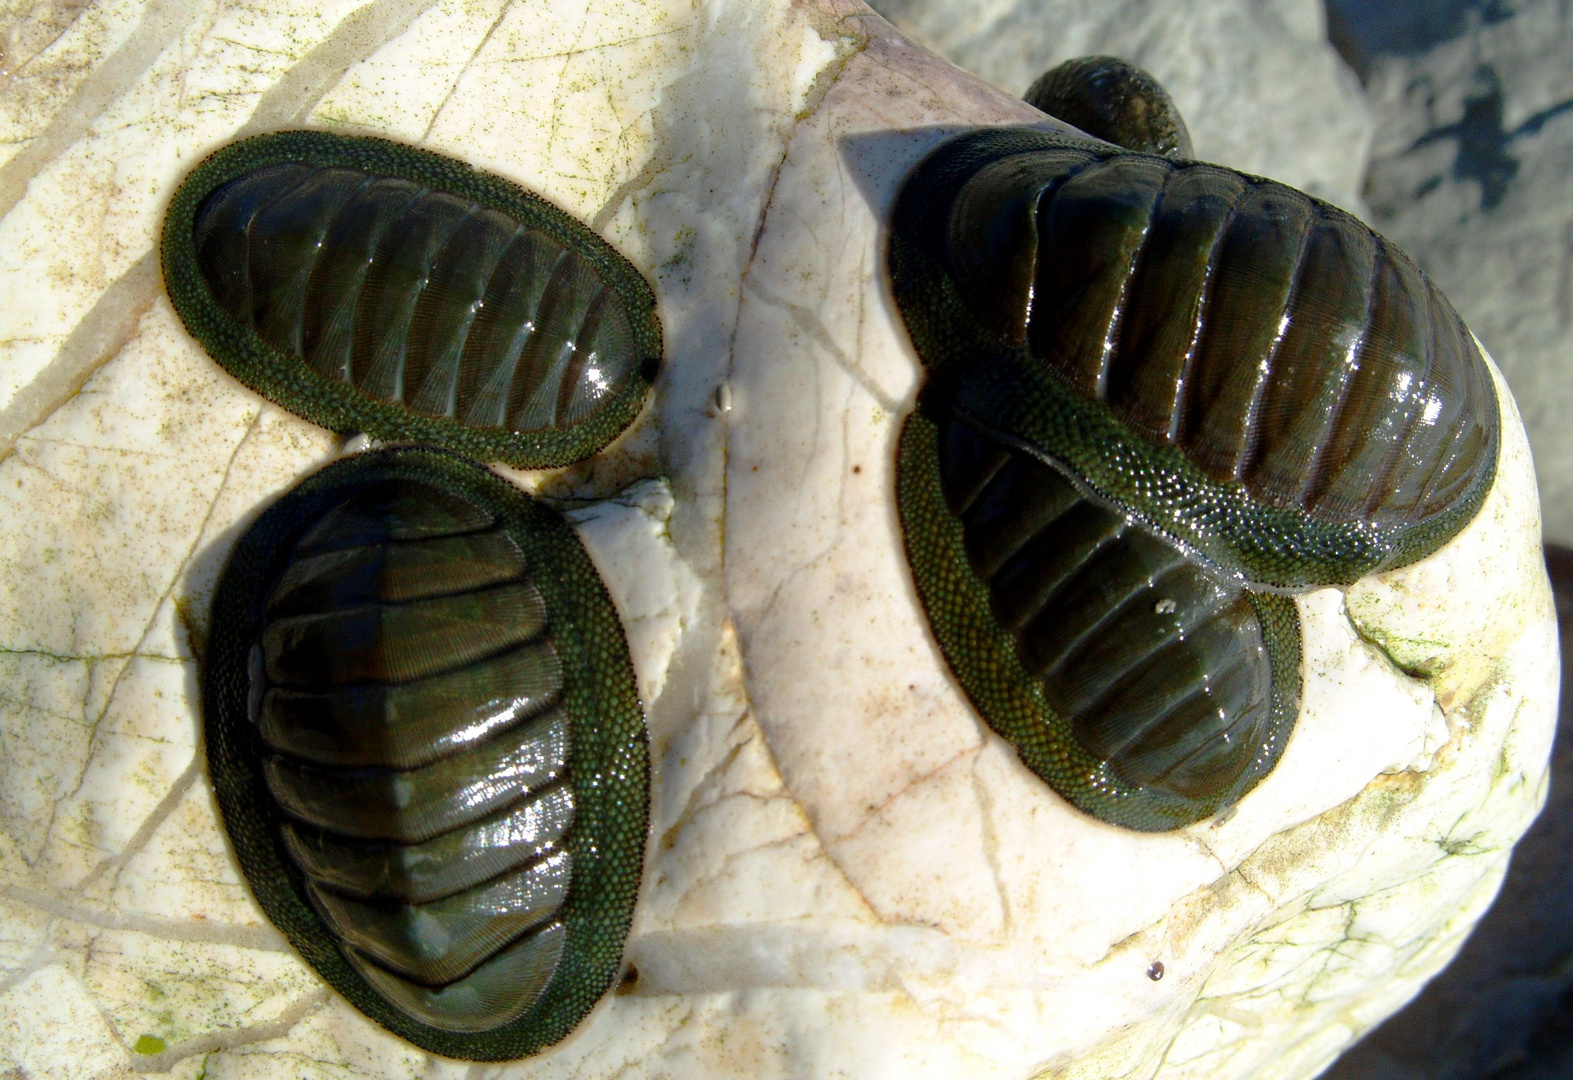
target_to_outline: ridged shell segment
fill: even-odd
[[[1012,745],[1024,764],[1073,806],[1105,822],[1142,831],[1171,830],[1220,813],[1253,789],[1276,765],[1294,728],[1300,701],[1300,628],[1295,602],[1286,597],[1244,589],[1099,499],[1088,494],[1057,466],[973,426],[927,394],[902,428],[897,461],[898,508],[916,588],[939,646],[964,691],[991,728]]]
[[[588,559],[561,518],[476,464],[434,450],[404,449],[347,458],[300,485],[246,533],[219,587],[207,702],[211,773],[243,868],[264,909],[329,981],[375,1018],[420,1045],[448,1056],[518,1057],[567,1034],[614,978],[638,883],[648,796],[644,733],[621,629]]]
[[[1302,660],[1298,608],[1286,594],[1345,583],[1426,557],[1459,533],[1477,513],[1494,481],[1501,416],[1487,360],[1444,298],[1403,254],[1345,212],[1269,180],[1039,129],[981,129],[942,142],[907,177],[893,207],[888,262],[892,291],[927,376],[898,445],[897,502],[914,583],[938,645],[969,700],[1031,770],[1075,806],[1105,821],[1145,831],[1178,828],[1220,812],[1249,792],[1279,760],[1298,716]]]
[[[1282,748],[1276,729],[1298,709],[1296,697],[1275,700],[1271,659],[1261,617],[1247,592],[1187,559],[1171,543],[1136,526],[1106,505],[1084,496],[1059,470],[953,419],[942,423],[939,467],[949,509],[961,523],[971,569],[987,587],[994,617],[1009,639],[1022,669],[1038,685],[1049,709],[1064,719],[1085,753],[1097,762],[1096,784],[1119,789],[1159,789],[1176,798],[1211,804],[1231,801],[1264,772],[1263,747]]]
[[[625,305],[583,256],[492,209],[396,178],[374,177],[358,170],[279,165],[256,170],[217,189],[197,210],[196,242],[200,263],[220,304],[236,319],[256,328],[266,342],[325,377],[352,385],[370,397],[473,427],[525,432],[570,427],[588,418],[626,383],[638,360]]]
[[[341,431],[362,431],[392,441],[422,441],[522,466],[563,465],[597,451],[637,415],[658,365],[661,345],[652,291],[633,267],[583,224],[509,183],[438,155],[384,141],[311,132],[287,132],[234,143],[200,165],[176,193],[165,226],[164,264],[171,297],[192,334],[236,377],[304,417]]]
[[[560,959],[564,932],[558,916],[572,882],[572,858],[560,844],[572,820],[569,729],[558,707],[563,678],[542,599],[520,551],[486,511],[426,484],[391,481],[368,485],[328,512],[295,545],[288,568],[268,596],[252,687],[253,717],[270,752],[263,762],[268,789],[286,817],[284,839],[315,908],[345,947],[346,956],[386,997],[430,1025],[458,1031],[486,1030],[513,1019],[533,1005]]]
[[[1280,184],[1204,163],[1178,162],[1038,129],[983,129],[941,143],[907,178],[895,203],[888,260],[894,297],[929,376],[928,397],[987,432],[1065,468],[1078,484],[1243,585],[1286,592],[1346,583],[1426,557],[1457,534],[1476,514],[1495,478],[1501,416],[1489,364],[1446,300],[1403,254],[1348,214]]]
[[[1468,332],[1447,302],[1407,257],[1348,214],[1283,185],[1202,163],[1178,163],[1144,155],[1104,156],[1060,150],[1009,158],[980,170],[957,194],[949,239],[962,292],[1077,393],[1108,405],[1121,420],[1154,443],[1176,446],[1213,482],[1239,485],[1265,506],[1303,510],[1315,521],[1397,527],[1421,524],[1453,505],[1494,465],[1496,418],[1489,375]],[[1013,229],[1030,229],[1032,243],[1001,244],[997,236]],[[979,272],[993,257],[1010,265]]]

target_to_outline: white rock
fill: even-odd
[[[586,5],[453,0],[296,5],[156,0],[145,6],[88,5],[59,41],[91,55],[51,88],[17,73],[5,92],[20,148],[0,167],[0,270],[9,296],[0,324],[0,716],[0,1067],[32,1076],[373,1077],[1309,1077],[1445,961],[1496,889],[1510,846],[1540,804],[1555,695],[1554,636],[1527,451],[1509,398],[1499,481],[1477,520],[1446,550],[1410,569],[1300,600],[1306,631],[1306,708],[1281,765],[1229,818],[1164,835],[1127,834],[1069,811],[970,712],[936,653],[907,575],[892,501],[893,438],[922,377],[883,283],[881,224],[902,173],[947,130],[1036,118],[1028,108],[907,43],[853,2]],[[669,358],[651,409],[596,463],[516,480],[568,503],[627,625],[649,718],[655,774],[645,889],[627,951],[639,979],[604,1002],[570,1039],[538,1059],[474,1072],[414,1051],[325,990],[254,907],[229,854],[201,762],[196,692],[210,590],[231,544],[262,506],[339,451],[338,440],[267,405],[229,379],[185,336],[157,285],[154,248],[162,205],[191,164],[238,133],[300,123],[414,140],[518,180],[592,223],[649,276],[659,295]]]

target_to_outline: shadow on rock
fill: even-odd
[[[1373,64],[1383,57],[1417,55],[1467,32],[1474,19],[1487,25],[1505,20],[1513,15],[1511,7],[1501,0],[1326,0],[1328,39],[1360,77],[1365,80]]]

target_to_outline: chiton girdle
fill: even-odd
[[[382,442],[422,442],[526,468],[565,466],[597,452],[629,425],[641,410],[659,368],[662,344],[653,291],[633,266],[583,223],[509,181],[438,154],[382,139],[288,130],[224,146],[194,169],[172,198],[163,229],[162,260],[167,292],[188,330],[234,377],[285,408],[333,431],[366,434]],[[599,333],[613,361],[600,371],[589,354]],[[254,273],[265,287],[251,290]]]
[[[345,458],[309,477],[273,504],[241,538],[216,588],[203,694],[208,764],[224,823],[246,879],[263,910],[308,963],[359,1009],[390,1030],[432,1053],[477,1060],[512,1059],[532,1054],[568,1035],[616,980],[641,874],[648,815],[648,745],[622,627],[598,575],[570,526],[555,512],[470,460],[432,448],[397,448]],[[559,841],[526,853],[528,867],[549,856],[569,863],[567,894],[553,899],[562,944],[549,980],[518,1014],[490,1026],[465,1021],[429,1023],[371,984],[365,962],[328,922],[337,908],[358,903],[399,919],[416,909],[386,894],[410,886],[385,850],[426,840],[424,835],[378,840],[380,823],[355,822],[346,831],[374,834],[369,841],[304,824],[279,804],[279,769],[336,777],[329,789],[368,779],[374,787],[413,774],[365,765],[366,740],[357,741],[332,724],[295,726],[302,752],[338,766],[290,764],[251,717],[265,715],[259,691],[293,679],[307,683],[307,697],[324,678],[364,692],[369,674],[351,636],[330,629],[327,653],[281,621],[310,624],[316,611],[361,618],[369,580],[396,592],[429,572],[395,560],[345,575],[330,567],[290,573],[304,562],[333,563],[344,551],[311,535],[315,525],[355,515],[354,499],[370,490],[373,504],[385,488],[470,509],[495,524],[479,531],[461,523],[450,535],[496,537],[492,549],[516,552],[541,603],[544,628],[519,632],[546,645],[561,665],[560,685],[548,686],[567,736],[567,776],[547,775],[542,791],[571,791],[571,823]],[[381,874],[326,891],[342,898],[325,903],[322,881],[309,885],[301,845],[369,855]],[[444,573],[460,570],[459,593],[511,587],[466,558],[438,551]],[[449,746],[426,749],[375,745],[372,756],[392,754],[399,766],[443,765]],[[417,648],[404,650],[394,664],[421,663]],[[486,883],[458,882],[471,890],[510,878],[507,871]],[[407,603],[397,599],[381,602],[384,617]],[[502,734],[542,721],[535,713]],[[376,548],[377,514],[365,516]],[[317,815],[333,813],[333,799],[323,799]],[[426,676],[429,671],[399,668],[406,676]]]

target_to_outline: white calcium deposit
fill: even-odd
[[[1542,803],[1556,692],[1555,639],[1528,448],[1507,393],[1498,481],[1479,516],[1448,548],[1413,568],[1299,599],[1305,630],[1305,708],[1280,766],[1225,819],[1158,836],[1123,832],[1069,810],[968,708],[930,638],[903,556],[894,503],[894,441],[922,377],[884,282],[882,226],[903,173],[944,134],[981,123],[1043,122],[1027,107],[910,44],[854,0],[250,0],[47,0],[8,8],[54,29],[10,34],[0,81],[0,938],[0,1075],[19,1080],[119,1080],[149,1073],[193,1080],[601,1078],[935,1080],[1310,1077],[1445,963],[1496,891],[1512,844]],[[627,957],[637,974],[558,1047],[530,1061],[480,1067],[428,1057],[363,1018],[308,970],[252,903],[218,822],[199,740],[198,688],[211,587],[236,537],[268,502],[342,451],[339,439],[266,404],[225,375],[185,334],[160,287],[155,244],[165,203],[189,167],[237,135],[303,125],[416,142],[515,180],[589,222],[649,277],[659,297],[667,361],[649,408],[601,458],[559,473],[507,474],[567,508],[619,606],[645,695],[654,765],[651,839]]]

